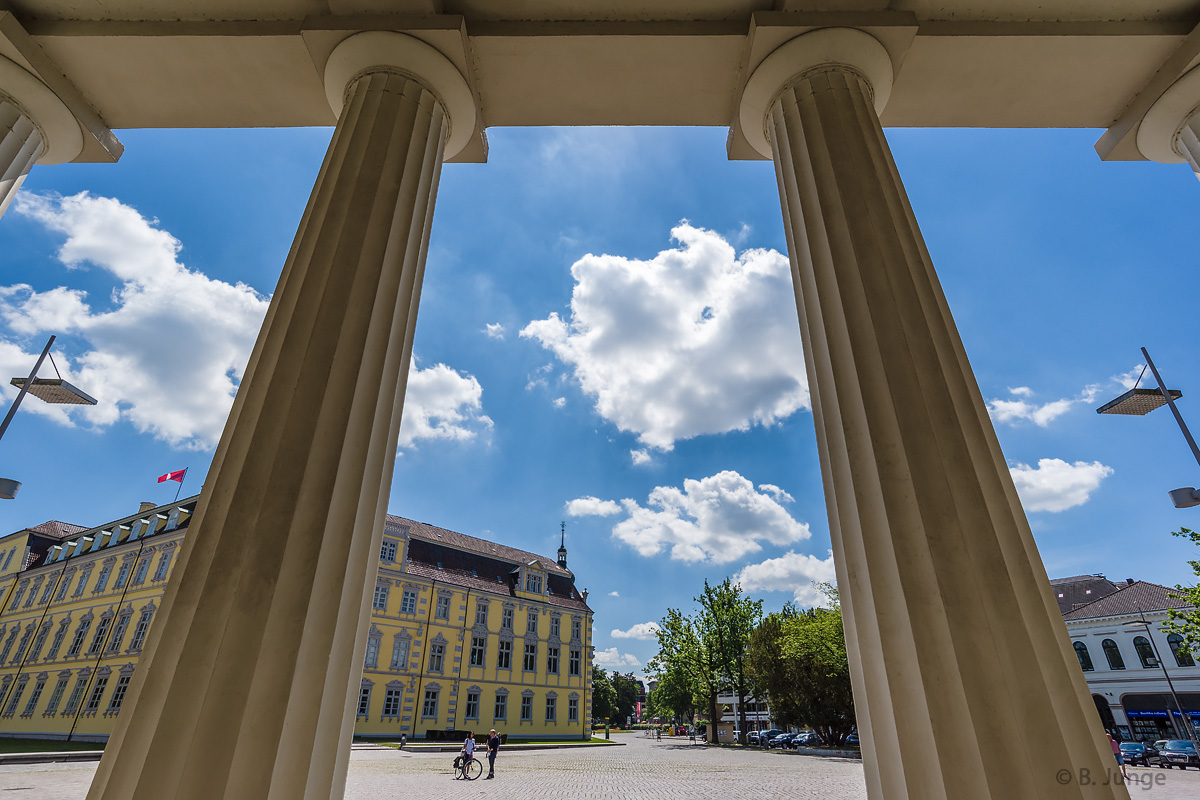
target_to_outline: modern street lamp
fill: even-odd
[[[58,377],[54,379],[46,378],[37,378],[37,374],[48,355],[57,336],[51,335],[36,363],[27,378],[15,377],[10,381],[12,385],[19,387],[19,391],[6,416],[0,424],[0,439],[2,439],[26,394],[32,394],[48,403],[57,404],[96,405],[98,401],[61,378],[51,355],[50,359]],[[21,485],[19,481],[0,477],[0,499],[14,499]]]
[[[1188,713],[1184,710],[1179,697],[1166,667],[1166,663],[1161,656],[1148,622],[1139,607],[1140,624],[1144,629],[1151,646],[1157,664],[1161,669],[1181,718],[1184,727],[1190,739],[1200,753],[1200,744],[1197,740],[1196,727],[1190,720]],[[1140,631],[1126,631],[1130,633],[1135,633]]]
[[[1174,401],[1183,397],[1179,390],[1168,390],[1161,376],[1144,346],[1141,351],[1159,386],[1158,390],[1135,387],[1113,400],[1097,408],[1097,414],[1135,415],[1142,416],[1165,404],[1169,406],[1199,466],[1200,464],[1200,450],[1185,423]],[[1184,487],[1168,492],[1175,508],[1186,508],[1200,505],[1200,491],[1193,487]]]

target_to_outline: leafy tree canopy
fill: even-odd
[[[617,724],[625,725],[634,714],[638,700],[642,692],[642,684],[632,673],[623,675],[614,670],[610,680],[615,692],[616,698],[614,719]]]
[[[615,719],[617,712],[617,692],[604,670],[598,667],[593,667],[593,674],[592,678],[593,686],[592,713],[594,722],[612,721],[615,725]]]
[[[698,620],[701,642],[710,652],[721,682],[738,696],[739,721],[738,728],[744,741],[747,731],[745,708],[747,700],[753,693],[751,676],[746,668],[745,657],[751,636],[762,616],[762,600],[754,601],[742,593],[740,586],[726,578],[720,585],[710,586],[706,579],[703,594],[695,600],[702,606]]]
[[[1183,644],[1194,657],[1200,657],[1200,582],[1190,587],[1180,585],[1176,586],[1177,593],[1172,596],[1186,600],[1193,608],[1184,610],[1174,609],[1169,610],[1169,621],[1164,624],[1164,629],[1170,632],[1179,634],[1183,639]],[[1195,545],[1200,546],[1200,533],[1187,528],[1172,532],[1172,535],[1191,540]],[[1196,576],[1200,579],[1200,559],[1187,561]]]
[[[839,745],[852,732],[855,721],[853,700],[841,613],[836,588],[827,584],[821,587],[829,599],[832,608],[816,608],[800,611],[788,604],[781,613],[769,615],[757,628],[751,638],[747,658],[749,670],[757,686],[766,693],[776,720],[789,724],[810,726],[830,745]]]

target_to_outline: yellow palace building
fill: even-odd
[[[566,547],[560,547],[556,560],[389,514],[385,522],[360,691],[356,701],[356,735],[383,738],[436,738],[451,731],[496,729],[513,737],[580,739],[590,736],[592,612],[566,564]],[[144,503],[136,514],[92,529],[53,520],[0,538],[0,736],[104,741],[112,731],[198,499],[193,497],[163,506]]]

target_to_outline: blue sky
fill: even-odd
[[[394,513],[551,555],[566,519],[569,561],[596,612],[597,662],[638,672],[656,650],[647,626],[672,606],[688,606],[705,581],[738,575],[769,608],[812,597],[811,579],[831,575],[828,532],[773,168],[768,163],[726,161],[723,129],[492,129],[490,163],[444,167],[415,342],[416,361],[389,508]],[[1167,534],[1181,525],[1200,526],[1200,510],[1174,510],[1166,490],[1200,482],[1200,471],[1165,409],[1143,418],[1098,417],[1094,407],[1123,391],[1118,378],[1141,365],[1139,346],[1147,346],[1172,386],[1184,390],[1183,413],[1200,429],[1195,282],[1200,186],[1185,165],[1101,163],[1091,148],[1098,131],[891,131],[889,138],[1051,576],[1098,572],[1171,584],[1189,580],[1188,546]],[[48,333],[58,332],[58,366],[103,402],[94,410],[69,416],[30,400],[0,445],[0,475],[25,482],[18,499],[0,504],[0,527],[10,531],[53,518],[92,526],[129,513],[140,500],[170,501],[176,485],[154,483],[160,473],[191,467],[184,493],[198,492],[234,388],[331,134],[330,129],[234,131],[123,131],[126,153],[119,164],[36,167],[0,225],[0,369],[24,375]]]

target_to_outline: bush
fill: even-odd
[[[425,736],[426,741],[449,742],[462,743],[471,731],[467,730],[446,730],[428,729]],[[477,731],[475,735],[477,743],[480,742],[480,735]],[[483,741],[486,741],[487,734],[486,732],[482,735]],[[502,741],[505,739],[502,734]]]

